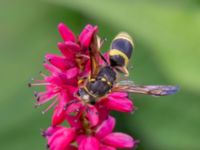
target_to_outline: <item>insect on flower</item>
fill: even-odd
[[[120,32],[114,39],[111,44],[111,48],[108,53],[109,53],[109,58],[108,60],[101,54],[100,49],[102,43],[98,36],[95,33],[89,48],[90,61],[91,65],[91,72],[90,77],[86,79],[83,86],[79,89],[78,94],[83,101],[87,103],[94,104],[107,94],[113,92],[126,92],[143,94],[157,96],[163,96],[173,94],[177,92],[178,88],[177,86],[152,85],[136,85],[132,82],[128,80],[124,81],[117,82],[117,73],[121,72],[128,76],[129,74],[127,67],[130,58],[134,47],[133,41],[131,37],[128,33]],[[104,64],[102,65],[98,62],[103,59]]]

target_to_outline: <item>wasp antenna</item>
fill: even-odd
[[[106,65],[110,65],[109,64],[106,59],[101,52],[99,52],[100,56],[102,59],[106,64]]]

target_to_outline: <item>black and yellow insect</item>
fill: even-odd
[[[94,104],[107,94],[110,92],[127,92],[143,94],[151,95],[156,96],[161,96],[173,94],[177,92],[178,88],[177,86],[150,85],[143,86],[133,84],[133,82],[128,81],[121,81],[117,82],[117,74],[119,70],[127,75],[129,74],[127,68],[129,60],[131,57],[134,46],[133,41],[131,37],[128,33],[120,32],[114,39],[111,44],[111,48],[109,52],[109,62],[104,58],[99,49],[100,49],[97,35],[95,33],[94,35],[89,49],[91,69],[90,77],[86,81],[84,85],[79,89],[78,94],[85,103],[89,103]],[[100,65],[99,62],[100,58],[104,60],[104,65]]]
[[[112,89],[113,85],[116,80],[116,73],[106,60],[101,54],[99,50],[99,45],[98,37],[95,35],[94,35],[89,49],[91,68],[91,72],[90,76],[87,80],[85,85],[79,89],[78,94],[84,102],[88,102],[92,104],[94,104],[99,98],[104,96]],[[105,63],[104,67],[99,65],[99,60],[102,59],[103,59]]]

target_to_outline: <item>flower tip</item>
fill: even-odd
[[[61,28],[65,27],[65,24],[62,22],[61,21],[58,25],[58,30]]]
[[[46,61],[50,62],[54,56],[51,54],[46,54],[45,56],[44,63],[48,62]]]
[[[98,26],[96,24],[94,27],[94,31],[97,32],[98,32]]]
[[[59,23],[58,25],[58,29],[61,36],[64,41],[75,41],[75,36],[73,32],[63,23]]]
[[[62,42],[58,42],[57,45],[59,48],[62,47],[63,43]]]

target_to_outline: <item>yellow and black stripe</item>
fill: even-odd
[[[109,52],[110,62],[111,66],[114,67],[126,67],[128,64],[129,60],[131,57],[134,46],[133,40],[129,34],[125,32],[121,32],[114,38],[111,44],[111,48]]]

